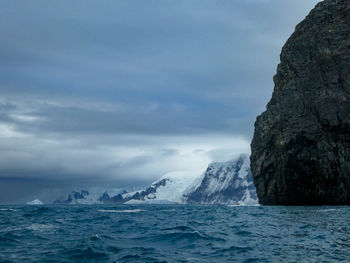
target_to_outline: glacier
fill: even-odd
[[[178,171],[176,172],[172,172],[165,175],[163,177],[151,184],[152,185],[144,190],[142,190],[126,194],[122,196],[126,201],[126,203],[131,204],[142,203],[155,204],[178,203],[183,203],[183,194],[189,185],[193,184],[197,177],[192,174],[187,172]]]

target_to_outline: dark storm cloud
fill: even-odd
[[[152,1],[26,1],[13,0],[0,2],[0,114],[1,164],[0,177],[76,181],[76,185],[83,180],[97,181],[116,180],[122,184],[137,184],[153,180],[165,173],[177,170],[197,170],[211,160],[226,160],[239,151],[247,151],[256,115],[263,111],[273,89],[272,77],[275,73],[281,47],[293,30],[317,1],[262,0],[222,1],[208,0]],[[193,160],[187,163],[184,158]]]

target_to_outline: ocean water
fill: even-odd
[[[90,206],[0,206],[0,262],[341,262],[350,262],[350,207],[252,207],[160,205],[133,206],[121,205],[117,206],[94,205]]]

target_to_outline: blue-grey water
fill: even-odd
[[[91,206],[0,206],[0,262],[329,262],[350,261],[350,208],[346,207],[248,207],[159,205],[133,206],[122,205],[118,206],[93,205]]]

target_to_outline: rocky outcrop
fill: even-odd
[[[124,191],[123,192],[113,196],[110,196],[106,190],[102,195],[102,196],[98,198],[98,201],[106,204],[111,203],[124,203],[124,200],[122,194],[126,194],[128,192]]]
[[[80,203],[81,200],[86,200],[90,194],[89,192],[85,190],[81,190],[80,192],[78,191],[73,191],[69,194],[65,200],[57,200],[53,202],[56,204],[75,204]]]
[[[283,48],[281,55],[281,61],[274,78],[275,86],[271,100],[268,104],[265,112],[256,119],[254,137],[252,143],[251,168],[260,203],[270,205],[333,205],[350,204],[350,0],[325,0],[317,5],[306,18],[297,26],[295,31]]]
[[[113,189],[108,191],[112,192],[110,194],[107,190],[102,193],[97,189],[93,189],[88,191],[86,190],[77,191],[73,191],[64,198],[62,199],[57,200],[52,203],[57,204],[100,204],[107,203],[105,204],[114,203],[123,203],[124,201],[122,195],[128,193],[124,190],[120,189]]]

